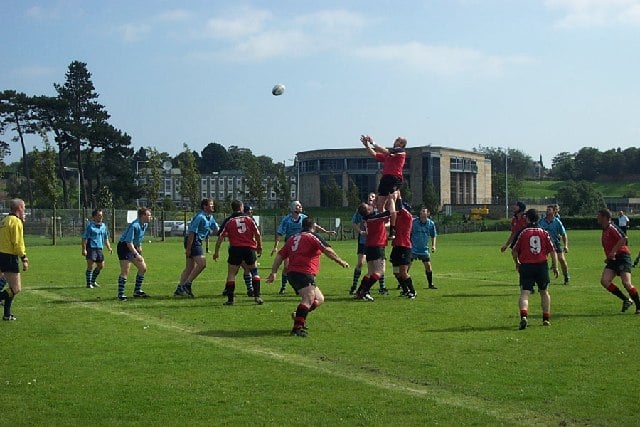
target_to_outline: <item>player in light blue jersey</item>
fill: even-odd
[[[82,256],[84,256],[87,262],[87,267],[85,272],[86,288],[90,289],[100,287],[96,281],[97,278],[104,266],[104,259],[103,248],[105,245],[111,254],[112,250],[109,240],[109,235],[107,226],[103,222],[103,211],[99,209],[92,210],[92,218],[87,225],[82,235]]]
[[[429,289],[438,289],[433,283],[433,277],[432,266],[430,258],[429,243],[429,239],[431,239],[431,251],[436,252],[437,231],[435,224],[429,217],[430,214],[428,208],[422,208],[418,217],[414,218],[411,231],[412,261],[416,259],[421,260],[424,266]]]
[[[272,257],[278,250],[278,245],[283,236],[285,242],[292,236],[301,232],[302,230],[302,221],[308,216],[302,212],[303,206],[298,200],[291,202],[291,213],[283,217],[277,229],[275,239],[274,246],[271,252]],[[288,282],[288,277],[287,273],[288,261],[285,259],[283,270],[279,294],[284,294],[286,290],[286,285]],[[329,234],[336,234],[336,231],[328,231],[316,224],[315,227],[317,231]]]
[[[213,216],[215,207],[213,199],[209,198],[205,198],[200,202],[201,211],[196,214],[192,219],[188,228],[188,233],[184,239],[184,243],[186,260],[185,269],[182,271],[179,282],[173,296],[187,296],[193,298],[192,283],[206,267],[206,258],[203,249],[203,244],[210,235],[216,235],[218,231],[218,225]]]
[[[562,270],[565,285],[569,284],[570,279],[568,269],[568,264],[565,255],[568,251],[568,237],[564,226],[559,217],[555,208],[556,205],[548,205],[546,211],[546,215],[539,220],[539,226],[543,229],[547,231],[550,236]]]
[[[129,224],[122,234],[117,245],[117,250],[121,271],[118,280],[118,294],[117,298],[121,301],[126,301],[125,291],[125,287],[129,272],[131,262],[136,266],[137,270],[133,296],[137,298],[145,298],[148,296],[142,289],[142,285],[147,268],[144,258],[142,256],[142,241],[151,218],[151,210],[144,207],[137,210],[137,218]]]

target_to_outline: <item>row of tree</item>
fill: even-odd
[[[251,201],[261,206],[264,198],[265,176],[270,189],[276,192],[283,206],[288,202],[289,189],[282,162],[275,164],[270,157],[253,155],[249,149],[232,146],[228,149],[217,143],[208,144],[199,154],[184,144],[184,150],[174,158],[149,147],[143,148],[134,153],[129,135],[108,123],[110,116],[104,106],[97,101],[98,97],[86,64],[75,60],[69,66],[62,84],[53,83],[58,96],[30,96],[14,90],[0,91],[0,137],[9,135],[11,143],[20,145],[22,156],[19,164],[5,165],[4,160],[11,152],[12,144],[0,138],[0,172],[6,179],[8,196],[26,198],[29,206],[48,208],[58,206],[70,208],[73,195],[69,187],[73,180],[80,190],[80,204],[87,208],[98,206],[104,207],[129,208],[139,197],[161,202],[162,166],[167,161],[181,170],[181,192],[186,202],[195,208],[200,201],[200,175],[227,169],[242,170]],[[135,185],[135,174],[142,162],[149,173],[144,186]],[[26,141],[31,135],[41,138],[43,148],[27,152]]]

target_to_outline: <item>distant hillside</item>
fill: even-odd
[[[629,182],[593,182],[594,187],[604,195],[610,197],[640,197],[640,181],[631,181]],[[523,193],[522,198],[554,198],[558,190],[565,181],[550,181],[522,180]]]

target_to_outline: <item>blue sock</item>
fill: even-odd
[[[134,289],[134,293],[137,293],[141,291],[142,285],[144,278],[145,277],[138,274],[137,273]]]
[[[123,296],[125,292],[125,287],[127,279],[127,278],[120,276],[118,278],[118,294],[119,296]]]

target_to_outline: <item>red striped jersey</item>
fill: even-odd
[[[615,246],[621,238],[626,238],[622,230],[618,228],[615,224],[609,223],[607,227],[603,229],[601,240],[604,251],[606,256],[608,257],[610,252]],[[630,254],[630,251],[626,243],[620,247],[615,255],[624,253],[626,254]]]

